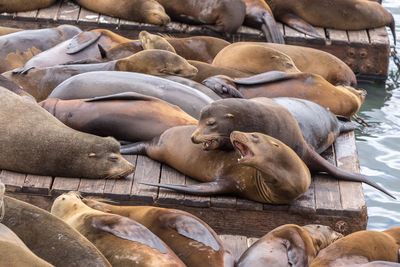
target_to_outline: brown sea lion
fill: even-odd
[[[273,14],[271,10],[264,0],[243,0],[246,6],[246,14],[245,19],[243,24],[252,27],[257,28],[262,30],[266,38],[267,42],[270,42],[284,44],[285,42],[282,34],[277,25]]]
[[[351,234],[338,240],[319,252],[318,256],[313,261],[309,267],[314,267],[349,266],[353,264],[362,264],[374,261],[383,261],[398,262],[399,258],[399,250],[400,248],[398,234],[391,234],[394,232],[400,233],[400,227],[395,227],[382,232],[364,230],[357,232]]]
[[[33,102],[36,102],[36,99],[31,95],[27,92],[23,90],[23,89],[13,82],[9,80],[2,75],[0,75],[0,87],[6,88],[7,89],[24,98]]]
[[[151,49],[159,49],[169,51],[173,53],[177,53],[176,52],[174,48],[166,39],[161,36],[153,34],[151,34],[146,31],[141,31],[139,34],[139,39],[144,50]]]
[[[102,136],[111,136],[119,140],[134,142],[150,140],[159,135],[167,129],[179,125],[197,125],[197,120],[190,116],[178,107],[156,98],[132,92],[118,94],[112,95],[83,100],[83,99],[74,100],[46,99],[38,104],[44,108],[66,125],[76,130]]]
[[[50,263],[56,266],[72,266],[107,267],[111,266],[103,255],[82,235],[70,226],[55,216],[44,210],[25,202],[6,196],[4,196],[4,203],[6,212],[2,223],[11,229],[26,245],[35,254]],[[18,265],[7,265],[10,266],[20,266]],[[0,266],[3,261],[3,257],[0,264]]]
[[[216,31],[230,34],[235,33],[242,24],[244,20],[246,12],[246,8],[244,4],[241,0],[198,1],[194,0],[157,0],[165,9],[166,13],[174,20],[194,24],[206,24]]]
[[[222,151],[218,150],[204,151],[201,145],[194,144],[190,141],[190,137],[193,133],[195,126],[178,126],[167,130],[159,137],[154,139],[150,142],[144,142],[128,145],[121,149],[122,153],[144,154],[155,160],[166,163],[181,172],[204,183],[187,186],[156,184],[144,183],[148,185],[153,185],[193,194],[204,195],[231,194],[264,203],[286,204],[292,201],[307,190],[310,184],[311,178],[308,168],[293,150],[275,138],[258,133],[251,133],[233,132],[230,136],[230,140],[237,151]],[[237,159],[239,153],[241,157]]]
[[[14,28],[0,26],[0,36],[16,32],[21,31],[24,29]]]
[[[295,151],[300,158],[304,161],[311,171],[320,172],[325,172],[340,180],[356,181],[366,183],[372,186],[394,198],[392,195],[376,183],[357,173],[351,173],[343,170],[331,164],[323,158],[305,141],[298,124],[293,115],[285,108],[273,100],[268,98],[261,97],[248,100],[235,98],[225,99],[215,101],[203,108],[200,115],[198,127],[194,132],[191,138],[194,143],[202,143],[204,149],[209,150],[223,149],[228,150],[232,150],[232,146],[228,136],[234,131],[255,131],[269,135],[281,141]]]
[[[71,38],[82,31],[78,28],[71,25],[62,25],[55,28],[51,28],[34,30],[26,30],[0,36],[0,73],[19,67],[23,67],[26,62],[34,56],[62,42]]]
[[[175,209],[170,209],[148,206],[119,206],[111,205],[91,199],[83,199],[83,202],[90,207],[101,211],[116,214],[130,218],[145,226],[167,244],[187,266],[227,266],[234,266],[234,259],[232,255],[224,246],[217,234],[204,222],[190,213]]]
[[[133,172],[133,166],[119,154],[120,144],[113,138],[103,138],[74,130],[66,126],[38,105],[22,98],[4,88],[0,88],[0,123],[4,125],[0,130],[0,169],[32,174],[52,176],[96,178],[108,178],[113,179],[123,177]]]
[[[317,225],[307,225],[303,227],[293,224],[286,224],[272,230],[257,241],[244,252],[236,264],[237,267],[245,267],[250,266],[255,267],[270,266],[279,267],[302,266],[309,266],[319,251],[343,236],[332,230],[329,226]]]
[[[21,12],[39,9],[48,7],[49,6],[56,2],[56,0],[32,0],[28,1],[22,0],[11,0],[13,1],[5,0],[0,0],[0,12],[6,12],[10,13],[15,12]]]
[[[255,74],[266,72],[260,70],[265,69],[265,62],[271,60],[267,57],[261,57],[265,52],[256,53],[252,47],[246,48],[249,45],[256,45],[270,49],[274,49],[290,57],[293,61],[295,65],[301,72],[312,73],[320,75],[329,82],[335,85],[348,85],[356,87],[357,81],[354,73],[344,62],[332,54],[316,49],[298,46],[277,44],[261,42],[238,42],[231,45],[222,50],[214,59],[213,65],[228,67],[235,64],[240,65],[250,60],[252,65],[258,65],[259,67],[254,67]],[[244,54],[252,57],[244,59],[235,53],[235,51],[239,51]],[[236,48],[236,46],[245,46],[240,49]],[[231,63],[228,58],[233,58]],[[256,51],[264,51],[259,49]]]
[[[394,19],[390,12],[377,3],[372,1],[358,0],[337,0],[333,2],[330,0],[313,1],[309,0],[290,0],[286,1],[276,0],[265,0],[271,9],[276,19],[283,22],[296,29],[307,34],[314,35],[315,31],[311,25],[316,26],[341,30],[364,30],[369,28],[373,28],[386,26],[390,26],[395,41]]]
[[[5,77],[16,83],[34,96],[39,101],[43,100],[61,83],[71,77],[82,73],[94,71],[122,71],[142,73],[159,76],[174,75],[185,77],[193,77],[198,73],[197,69],[180,56],[170,52],[162,50],[157,50],[151,49],[136,53],[128,57],[103,63],[91,64],[79,64],[59,65],[43,68],[33,68],[22,72],[9,71],[3,74]]]
[[[248,77],[252,75],[253,74],[249,73],[229,68],[215,66],[211,64],[199,61],[193,60],[188,60],[189,63],[194,66],[198,69],[198,73],[193,77],[189,78],[194,81],[199,82],[201,82],[209,77],[217,75],[226,75],[230,77],[240,78],[243,77]]]
[[[203,81],[203,84],[212,89],[219,95],[225,98],[232,97],[241,97],[249,99],[256,97],[292,97],[304,99],[312,101],[330,110],[333,114],[349,117],[357,113],[365,99],[366,94],[366,90],[357,90],[348,86],[334,86],[319,75],[301,72],[297,73],[289,73],[274,71],[264,73],[245,78],[233,79],[227,76],[221,75],[210,77]]]
[[[78,4],[90,10],[115,17],[134,21],[159,25],[164,25],[170,22],[170,18],[165,12],[164,8],[156,1],[152,0],[147,0],[143,1],[139,0],[125,0],[121,1],[105,0],[75,0]]]
[[[113,266],[142,266],[140,267],[157,266],[186,266],[166,244],[162,241],[148,229],[139,223],[126,217],[114,214],[107,213],[93,209],[84,204],[76,192],[68,192],[56,198],[51,209],[51,213],[59,217],[77,230],[89,239],[105,256]]]
[[[0,222],[0,256],[1,260],[0,265],[1,267],[18,266],[27,266],[44,267],[48,267],[53,266],[39,257],[34,254],[23,242],[18,236],[7,227]]]

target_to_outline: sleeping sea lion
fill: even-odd
[[[161,36],[153,34],[151,34],[146,31],[141,31],[139,34],[139,39],[144,50],[151,49],[157,49],[169,51],[173,53],[177,53],[176,52],[174,48],[166,39]]]
[[[259,48],[257,51],[262,51],[256,53],[252,46],[245,49],[249,45],[257,45],[269,49],[274,49],[284,54],[292,59],[296,67],[302,72],[311,73],[320,75],[329,82],[335,85],[348,85],[356,87],[357,81],[354,72],[341,60],[332,54],[316,49],[301,46],[287,45],[259,42],[237,42],[226,47],[216,56],[213,62],[213,65],[224,67],[229,67],[233,65],[242,65],[244,62],[251,61],[255,74],[264,72],[266,61],[269,62],[269,58],[263,55],[268,53]],[[235,53],[238,51],[243,53],[243,57]],[[252,56],[250,58],[242,58],[246,55]],[[243,46],[240,49],[236,46]]]
[[[252,99],[251,100],[234,98],[218,100],[208,105],[202,109],[198,125],[191,138],[193,142],[197,144],[202,143],[205,150],[215,150],[219,149],[232,150],[232,146],[228,136],[234,131],[255,131],[269,135],[281,141],[294,150],[297,154],[305,163],[311,171],[321,172],[325,172],[340,180],[364,182],[372,186],[394,198],[392,195],[376,183],[357,173],[351,173],[341,169],[331,164],[323,158],[305,141],[298,124],[292,114],[284,107],[271,99],[261,97]]]
[[[5,0],[0,0],[0,12],[6,12],[10,13],[17,12],[23,12],[28,11],[45,8],[51,5],[57,1],[55,0],[32,0],[28,1],[22,0],[11,0],[13,1]]]
[[[381,232],[366,230],[353,233],[336,241],[321,251],[311,264],[310,267],[319,267],[348,266],[356,264],[362,264],[374,261],[381,261],[398,262],[399,258],[400,240],[399,238],[400,228],[396,227]]]
[[[99,71],[80,74],[70,78],[57,86],[47,98],[57,98],[66,100],[71,99],[79,99],[96,97],[125,92],[134,92],[159,98],[167,102],[178,106],[187,113],[195,118],[199,117],[200,111],[203,107],[213,101],[211,98],[197,90],[181,84],[169,80],[154,76],[144,74],[127,72],[105,71]]]
[[[155,160],[168,164],[182,173],[204,183],[188,186],[155,184],[145,183],[143,184],[158,186],[192,194],[203,195],[230,194],[235,195],[263,203],[285,204],[291,202],[308,189],[312,178],[307,167],[294,151],[277,139],[260,133],[253,133],[231,132],[230,141],[238,152],[216,150],[203,152],[202,145],[194,144],[190,141],[190,137],[193,133],[195,126],[178,126],[167,130],[159,137],[154,139],[150,142],[143,142],[131,144],[121,149],[121,153],[144,154]],[[239,159],[238,154],[242,155]]]
[[[141,224],[128,218],[119,215],[106,213],[98,210],[93,209],[84,204],[76,192],[70,192],[61,195],[54,200],[50,213],[59,217],[89,239],[105,256],[113,266],[135,266],[139,267],[162,266],[186,266],[166,244],[162,241],[148,229]]]
[[[219,95],[225,98],[232,97],[241,97],[249,99],[256,97],[292,97],[310,100],[328,109],[335,114],[347,117],[350,117],[357,113],[365,99],[366,94],[366,90],[359,90],[345,86],[334,86],[319,75],[308,73],[288,73],[276,71],[272,71],[245,78],[233,79],[227,76],[221,75],[210,77],[203,81],[203,84],[212,89]]]
[[[164,25],[170,22],[170,18],[165,12],[164,8],[156,1],[152,0],[122,0],[117,1],[109,0],[75,0],[78,4],[90,10],[103,14],[109,15],[115,17],[133,21],[153,24],[158,25]]]
[[[38,104],[44,108],[66,125],[76,130],[102,136],[111,136],[119,140],[134,142],[150,140],[159,135],[167,129],[179,125],[197,125],[197,120],[190,116],[178,107],[156,98],[132,92],[124,93],[82,100],[84,99],[73,100],[47,99]]]
[[[34,56],[62,42],[71,38],[82,31],[78,28],[71,25],[62,25],[55,28],[40,29],[34,30],[26,30],[0,36],[0,73],[20,67],[23,67],[26,62]]]
[[[270,266],[279,267],[302,266],[309,266],[320,250],[324,248],[336,240],[343,236],[339,233],[333,231],[330,227],[321,225],[307,225],[303,227],[293,224],[286,224],[272,230],[257,241],[244,252],[236,264],[237,267],[245,267],[250,266],[255,267]]]
[[[103,138],[73,130],[62,123],[38,105],[15,94],[5,89],[0,86],[0,122],[3,126],[0,130],[0,169],[24,173],[51,176],[98,178],[107,178],[114,179],[123,177],[133,172],[133,166],[119,154],[120,145],[114,138]]]
[[[94,71],[121,71],[142,73],[159,76],[174,75],[185,77],[194,77],[197,73],[197,69],[186,61],[185,59],[173,53],[162,50],[152,50],[139,51],[129,57],[103,63],[91,64],[79,64],[59,65],[43,68],[33,68],[21,73],[17,73],[13,71],[4,72],[5,77],[16,83],[34,96],[39,101],[43,100],[61,83],[71,77],[82,73]]]
[[[35,254],[46,261],[56,266],[76,266],[99,267],[111,267],[109,263],[96,247],[77,231],[67,224],[55,216],[44,210],[25,202],[6,196],[4,197],[5,215],[2,223],[13,231],[26,245]],[[21,266],[19,265],[6,265],[9,266]],[[0,264],[3,262],[3,256]]]
[[[91,199],[83,199],[83,202],[90,207],[101,211],[116,214],[127,217],[140,223],[146,227],[166,243],[187,266],[221,266],[226,267],[234,265],[234,259],[230,251],[226,249],[217,234],[204,222],[190,213],[181,210],[147,206],[119,206],[111,205]]]

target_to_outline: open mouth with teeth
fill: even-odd
[[[236,150],[240,152],[241,156],[238,160],[238,162],[240,162],[244,159],[246,158],[253,157],[254,155],[254,154],[250,149],[249,147],[242,143],[238,141],[233,141],[233,144],[236,149]]]
[[[209,140],[204,142],[203,143],[203,148],[204,150],[208,150],[213,144],[214,142],[215,144],[216,140]]]

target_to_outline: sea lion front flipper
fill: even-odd
[[[169,213],[161,215],[159,219],[163,224],[166,228],[170,228],[175,230],[181,235],[203,244],[210,247],[215,251],[218,251],[220,248],[217,241],[204,224],[199,221],[195,218],[191,216],[177,212],[172,212],[174,213]]]
[[[133,220],[126,217],[121,216],[117,215],[98,215],[90,218],[90,225],[94,228],[107,232],[121,238],[146,245],[159,251],[165,254],[167,250],[162,241],[149,230],[144,226]]]
[[[74,54],[79,52],[83,50],[87,47],[94,43],[101,37],[101,33],[97,32],[84,31],[86,32],[82,32],[75,36],[71,39],[66,51],[66,54]]]
[[[278,71],[268,71],[270,72],[266,72],[243,78],[238,78],[232,79],[233,82],[240,85],[252,85],[266,83],[270,83],[285,80],[292,79],[296,78],[299,74],[303,74],[301,73],[289,73]]]
[[[289,26],[297,30],[298,31],[316,38],[323,38],[315,29],[313,26],[296,15],[292,13],[287,13],[279,17],[280,20]]]
[[[150,101],[155,99],[155,98],[137,93],[133,92],[122,92],[124,93],[119,93],[110,95],[94,97],[89,99],[85,99],[85,102],[108,101],[106,100],[131,100],[146,101]]]
[[[277,25],[273,15],[268,12],[265,12],[263,19],[264,23],[262,24],[261,28],[266,38],[267,42],[277,43],[281,44],[285,44],[285,41],[283,35],[279,29],[278,25]]]
[[[221,75],[218,75],[210,77],[202,81],[202,84],[209,88],[222,98],[231,98],[229,97],[238,98],[244,98],[244,96],[236,88],[234,83],[229,83],[232,79],[229,77]]]
[[[121,145],[120,152],[120,154],[125,155],[147,155],[147,154],[146,150],[150,143],[149,141],[142,141],[144,142],[139,142],[123,145]]]

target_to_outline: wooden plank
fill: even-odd
[[[210,207],[211,203],[210,202],[211,197],[202,196],[198,196],[187,194],[185,194],[183,203],[185,206],[202,207]],[[185,176],[185,184],[187,185],[198,184],[199,182],[187,176]]]
[[[55,177],[51,191],[51,193],[53,196],[57,196],[66,192],[73,191],[78,191],[80,180],[79,178],[71,178],[59,177]]]
[[[316,213],[315,192],[314,180],[312,177],[311,183],[309,189],[289,205],[289,213],[293,213],[306,215],[309,216],[314,216]]]
[[[214,196],[210,198],[210,203],[211,207],[226,208],[230,208],[232,209],[236,207],[236,204],[237,198],[232,196]]]
[[[165,184],[169,184],[184,185],[185,183],[185,175],[177,171],[169,166],[165,164],[162,165],[160,183]],[[158,196],[157,203],[168,204],[183,204],[184,196],[185,195],[181,193],[177,193],[176,191],[168,189],[161,188],[160,187]]]
[[[144,182],[159,183],[160,181],[161,164],[160,163],[149,158],[148,157],[139,155],[137,159],[137,163],[134,178],[134,182],[132,188],[131,194],[131,198],[138,201],[142,201],[146,203],[151,204],[157,199],[158,191],[157,187],[140,184],[140,182]]]
[[[238,260],[244,251],[248,248],[247,241],[247,237],[243,236],[235,235],[221,235],[219,236],[222,241],[227,249],[231,251],[231,252],[237,261]]]
[[[368,44],[370,43],[368,34],[366,30],[362,30],[358,31],[347,31],[350,43],[355,44]]]
[[[58,12],[62,3],[61,0],[59,3],[58,1],[49,7],[44,9],[40,9],[38,10],[37,19],[46,20],[51,20],[55,21],[57,20]]]
[[[133,173],[122,179],[112,179],[107,180],[105,185],[104,192],[104,197],[109,197],[113,199],[120,200],[126,200],[130,198],[130,193],[132,189],[134,173]],[[136,169],[136,167],[137,155],[124,155],[124,158],[134,165]]]
[[[19,12],[15,13],[15,19],[20,20],[28,20],[26,19],[32,20],[36,20],[37,15],[38,11],[39,10],[32,10],[34,11]]]
[[[118,18],[113,17],[105,15],[100,14],[99,19],[98,21],[99,25],[105,25],[110,27],[111,26],[116,29],[118,29],[119,25],[119,23],[120,19]]]
[[[251,210],[262,211],[263,209],[263,205],[264,204],[253,201],[245,199],[239,198],[237,198],[237,200],[236,209]]]
[[[378,28],[370,29],[368,31],[370,38],[371,43],[374,44],[381,45],[385,45],[389,44],[389,38],[388,33],[386,27],[382,27]]]
[[[0,174],[0,181],[6,185],[6,190],[12,192],[20,192],[22,189],[26,176],[26,174],[23,174],[11,171],[6,170],[2,170]]]
[[[305,38],[305,34],[298,31],[292,28],[285,24],[284,26],[284,30],[285,36],[288,40],[292,39]]]
[[[81,178],[80,183],[78,189],[78,191],[84,194],[85,195],[103,195],[104,190],[106,181],[106,179],[101,179],[85,178]]]
[[[349,41],[348,35],[346,31],[337,30],[333,29],[326,29],[327,36],[328,36],[330,41],[336,43],[348,43]]]
[[[79,17],[78,19],[78,23],[98,23],[99,17],[100,16],[99,14],[86,9],[82,7],[80,11]]]
[[[4,13],[0,13],[0,17],[4,18],[8,18],[12,19],[12,18],[16,17],[16,13],[12,13],[2,12]]]
[[[28,174],[25,179],[24,184],[22,190],[24,192],[36,194],[48,195],[50,193],[50,189],[53,180],[51,176],[41,176]]]
[[[63,1],[61,4],[58,15],[58,20],[61,21],[69,23],[76,23],[78,19],[79,15],[80,7],[74,3],[70,1],[66,0],[63,0]]]

